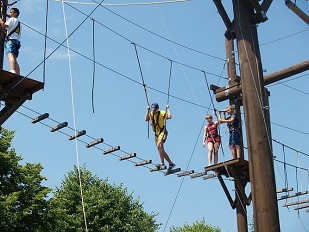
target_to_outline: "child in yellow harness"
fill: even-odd
[[[156,102],[151,105],[151,112],[149,106],[147,107],[147,111],[145,117],[145,121],[149,121],[151,120],[152,127],[154,132],[155,132],[155,142],[160,155],[161,165],[164,165],[164,159],[165,161],[166,159],[169,164],[169,170],[174,169],[175,165],[171,160],[166,152],[165,153],[164,147],[164,143],[166,139],[167,133],[166,127],[165,124],[165,119],[171,119],[172,117],[169,108],[168,104],[166,113],[164,110],[159,110],[159,106]]]

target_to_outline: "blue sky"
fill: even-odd
[[[76,125],[78,130],[86,130],[88,135],[95,138],[103,137],[108,145],[120,145],[125,152],[136,152],[138,157],[159,162],[159,158],[155,147],[153,133],[147,140],[147,123],[143,122],[147,104],[141,83],[141,79],[133,45],[131,41],[169,59],[165,59],[138,46],[138,50],[146,85],[163,92],[167,93],[170,59],[213,74],[207,74],[208,83],[225,87],[227,74],[224,65],[225,54],[224,35],[225,27],[212,1],[193,0],[185,3],[169,4],[163,5],[108,7],[112,11],[157,34],[217,58],[198,53],[173,44],[139,28],[101,7],[96,10],[91,17],[96,20],[95,27],[95,54],[97,62],[121,74],[114,73],[100,65],[96,65],[94,97],[95,113],[92,113],[91,98],[93,63],[75,53],[70,53],[71,58]],[[236,213],[231,208],[217,179],[206,180],[185,178],[181,187],[182,179],[175,176],[164,177],[162,173],[151,173],[144,167],[135,167],[132,163],[124,161],[120,162],[117,157],[110,155],[104,156],[100,150],[109,147],[101,144],[98,149],[87,149],[84,143],[78,142],[79,162],[84,165],[93,173],[103,179],[107,178],[111,183],[122,184],[143,202],[146,211],[158,213],[157,221],[163,224],[159,231],[163,231],[179,188],[179,194],[167,225],[167,232],[170,225],[178,226],[205,218],[206,222],[218,226],[225,232],[237,232]],[[189,169],[201,172],[207,163],[206,154],[207,150],[201,147],[202,138],[197,138],[210,104],[210,99],[202,72],[173,63],[171,86],[171,95],[184,99],[195,104],[186,103],[175,98],[170,98],[170,105],[173,119],[168,122],[169,137],[165,148],[177,165],[185,170],[190,160]],[[65,175],[76,163],[75,141],[69,141],[66,136],[57,132],[51,134],[46,126],[39,124],[32,124],[30,119],[16,112],[4,125],[17,132],[13,145],[26,162],[42,163],[44,167],[43,173],[48,179],[45,184],[51,187],[59,186]],[[269,20],[258,27],[261,52],[263,66],[266,75],[292,65],[308,60],[309,48],[308,44],[309,34],[308,26],[286,7],[283,1],[274,1],[268,13]],[[302,152],[309,154],[308,146],[309,130],[306,117],[309,113],[308,106],[308,71],[303,73],[288,79],[287,82],[269,87],[271,94],[270,103],[273,138]],[[31,117],[39,116],[33,110],[40,113],[48,112],[51,118],[60,122],[66,121],[73,127],[71,91],[67,49],[62,47],[46,61],[46,89],[35,94],[32,101],[28,101],[24,105],[32,110],[22,107],[18,111]],[[26,75],[42,61],[44,48],[44,37],[24,26],[23,29],[21,54],[19,60],[22,74]],[[21,11],[20,20],[44,34],[46,1],[22,0],[16,5]],[[308,213],[303,210],[298,213],[292,207],[288,209],[281,206],[286,202],[279,202],[281,231],[309,231]],[[92,59],[92,20],[88,19],[69,39],[70,48]],[[48,36],[59,42],[65,41],[64,20],[61,3],[49,1]],[[286,167],[289,186],[303,190],[309,190],[309,176],[307,172],[299,172],[296,177],[296,168]],[[65,10],[69,34],[85,19],[84,15],[66,5]],[[287,162],[309,169],[308,157],[299,153],[299,160],[295,151],[285,148]],[[285,188],[284,165],[275,162],[277,189]],[[150,102],[157,102],[164,108],[168,96],[148,88]],[[222,130],[223,135],[224,155],[220,151],[219,162],[230,159],[227,144],[228,136],[223,125]],[[278,160],[284,160],[282,145],[274,143],[274,152]],[[42,82],[43,71],[42,65],[29,76]],[[95,6],[87,5],[72,5],[87,14],[91,12]],[[47,54],[54,50],[58,45],[48,39]],[[296,1],[309,14],[309,4],[304,0]],[[229,15],[232,15],[231,1],[223,1]],[[223,109],[228,103],[215,103],[216,108]],[[227,181],[228,187],[233,195],[233,182]],[[252,220],[252,206],[248,210],[248,221]],[[53,126],[57,124],[51,120],[45,120],[46,125]],[[64,128],[63,133],[74,134],[72,130]],[[91,142],[91,138],[83,137],[82,141]],[[120,0],[116,3],[129,3],[129,0]],[[105,27],[112,29],[123,37],[112,32]],[[120,151],[116,155],[124,155]],[[114,3],[106,0],[105,3]],[[221,72],[223,78],[219,79]]]

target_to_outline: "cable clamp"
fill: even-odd
[[[224,93],[225,91],[225,96],[229,96],[229,85],[225,86],[225,90]]]

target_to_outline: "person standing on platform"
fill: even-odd
[[[208,124],[205,126],[204,131],[203,140],[202,144],[204,148],[205,147],[207,142],[208,152],[208,165],[209,167],[212,163],[212,153],[214,156],[214,164],[217,164],[218,162],[218,155],[219,147],[221,140],[220,136],[218,132],[218,127],[219,123],[217,121],[213,122],[213,120],[212,115],[208,114],[207,114],[205,118],[206,119]]]
[[[3,29],[6,30],[5,44],[5,48],[9,63],[11,72],[20,75],[20,69],[19,65],[17,61],[17,58],[19,54],[19,50],[21,46],[20,42],[21,32],[21,26],[18,17],[20,13],[18,9],[16,8],[11,8],[9,14],[9,19],[4,23],[0,18],[0,24]]]
[[[150,106],[147,107],[147,111],[145,117],[145,121],[150,121],[151,119],[151,123],[154,133],[155,131],[155,143],[159,153],[161,162],[162,163],[158,166],[165,165],[164,163],[165,159],[169,164],[168,170],[169,168],[169,170],[173,169],[176,165],[173,163],[164,149],[164,144],[166,140],[167,136],[167,132],[165,124],[165,119],[170,119],[172,118],[168,104],[166,107],[167,111],[161,110],[160,111],[159,106],[157,103],[153,103],[151,106],[151,112],[150,110]]]
[[[219,123],[226,123],[228,124],[229,132],[229,146],[231,153],[233,159],[240,158],[241,151],[240,146],[240,132],[239,119],[237,114],[233,106],[228,106],[224,112],[224,116],[226,111],[229,115],[229,116],[222,119],[219,116]]]

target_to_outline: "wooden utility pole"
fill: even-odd
[[[276,189],[271,143],[269,139],[269,134],[266,117],[266,110],[268,110],[268,105],[266,104],[262,67],[258,42],[257,30],[252,20],[254,13],[254,9],[249,1],[237,0],[233,0],[234,18],[234,26],[237,44],[242,90],[242,101],[244,110],[249,160],[249,167],[254,217],[254,228],[256,232],[280,232],[279,218],[277,202]]]
[[[6,36],[5,32],[1,27],[0,32],[0,70],[3,70],[4,62],[4,46],[5,36]],[[8,1],[7,0],[3,0],[0,2],[1,6],[1,18],[3,21],[4,23],[6,20],[7,11],[7,7]]]
[[[234,38],[230,39],[227,36],[225,39],[226,48],[227,68],[229,81],[229,85],[235,85],[240,84],[240,80],[236,73],[236,66],[234,54],[235,54],[234,45]],[[243,203],[245,199],[242,199],[241,195],[239,195],[236,191],[235,194],[235,203],[237,218],[237,227],[239,232],[248,232],[247,212],[246,208],[246,204]],[[241,125],[241,113],[240,109],[241,105],[241,100],[237,97],[229,100],[230,104],[230,105],[234,105],[238,116],[238,119],[240,124],[240,128],[242,128]],[[240,159],[244,159],[243,141],[241,135],[241,141],[240,145],[241,149],[241,154]],[[240,181],[242,190],[245,192],[245,185],[246,187],[247,182],[242,179]],[[237,189],[236,182],[235,183],[235,189]],[[228,34],[227,32],[226,35]]]

